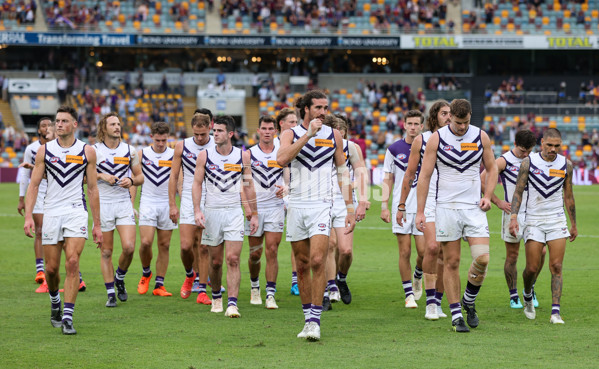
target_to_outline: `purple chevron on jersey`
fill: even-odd
[[[544,198],[548,198],[563,187],[566,177],[555,177],[547,176],[543,171],[543,170],[530,163],[529,172],[529,184],[539,192]],[[565,172],[567,168],[567,164],[564,164],[560,170]]]
[[[153,161],[149,159],[142,152],[142,171],[145,179],[149,180],[153,184],[157,187],[168,181],[171,169],[171,167],[160,167],[155,165]],[[173,157],[166,160],[172,161]]]
[[[252,167],[251,165],[252,175],[253,179],[264,189],[268,189],[274,186],[281,177],[283,173],[283,168],[273,167],[269,167],[256,158],[250,150],[251,159]]]
[[[477,143],[478,150],[474,151],[467,150],[461,151],[456,150],[453,146],[444,141],[440,136],[439,140],[439,145],[437,157],[440,162],[460,172],[464,172],[472,166],[480,163],[482,157],[483,149],[479,134],[473,143]],[[451,149],[447,150],[450,145]]]
[[[302,165],[311,171],[313,171],[321,167],[325,164],[330,164],[330,160],[333,158],[335,150],[335,142],[334,133],[332,130],[330,134],[326,139],[333,141],[333,147],[323,146],[318,146],[316,147],[308,143],[301,149],[296,158]],[[293,131],[294,135],[294,141],[298,139],[299,137],[295,131]]]
[[[397,141],[391,145],[387,149],[391,155],[393,159],[395,166],[399,168],[401,171],[406,172],[407,166],[409,160],[411,145],[406,142],[405,139],[402,139]]]
[[[82,150],[77,156],[81,156],[83,160],[82,164],[74,163],[64,163],[58,157],[53,154],[46,148],[46,154],[45,158],[46,170],[47,175],[52,177],[61,187],[64,187],[75,179],[77,175],[84,171],[87,165],[87,159],[85,155],[84,148]]]
[[[220,169],[216,163],[212,162],[207,155],[207,159],[205,167],[205,179],[211,183],[222,192],[225,192],[237,184],[238,181],[241,180],[242,175],[242,171],[227,171]],[[242,158],[240,157],[239,161],[235,164],[242,166]]]

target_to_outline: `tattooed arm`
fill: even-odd
[[[519,212],[521,206],[523,193],[528,181],[529,170],[530,162],[530,158],[528,157],[522,161],[517,178],[516,185],[514,193],[512,197],[510,223],[509,229],[511,234],[516,238],[519,228],[517,220],[517,216]]]
[[[570,242],[574,241],[578,234],[577,230],[576,221],[576,215],[575,202],[572,185],[573,167],[571,161],[567,160],[567,173],[564,185],[564,200],[565,206],[569,216],[571,225],[570,232]]]

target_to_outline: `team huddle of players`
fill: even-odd
[[[128,299],[125,278],[134,255],[138,216],[142,273],[137,292],[147,294],[152,276],[152,245],[156,236],[158,248],[153,296],[171,296],[164,286],[172,231],[179,227],[182,261],[186,274],[179,295],[185,299],[197,291],[197,303],[211,306],[211,311],[233,318],[240,317],[237,299],[241,281],[240,258],[244,236],[248,236],[251,304],[263,304],[259,280],[263,248],[266,255],[266,309],[278,309],[275,297],[278,268],[277,253],[286,221],[286,240],[292,244],[292,293],[299,293],[305,320],[298,337],[319,341],[321,311],[331,309],[331,302],[352,303],[347,278],[352,261],[354,224],[364,219],[368,207],[368,175],[360,147],[347,139],[348,118],[328,114],[328,98],[322,91],[310,91],[296,101],[296,109],[284,109],[275,117],[260,117],[258,143],[247,151],[231,146],[236,124],[232,116],[215,116],[205,109],[198,109],[191,122],[193,135],[170,148],[167,144],[169,125],[159,122],[151,126],[152,145],[137,151],[122,140],[122,122],[115,112],[103,116],[98,126],[97,142],[92,147],[75,138],[78,117],[72,107],[59,107],[54,123],[43,118],[38,125],[39,140],[29,146],[25,167],[33,170],[23,176],[18,211],[25,210],[25,233],[32,238],[35,228],[36,279],[51,296],[51,325],[62,328],[62,334],[76,334],[72,318],[78,291],[86,288],[79,272],[79,260],[87,235],[87,205],[83,188],[85,183],[93,221],[92,236],[101,251],[101,268],[107,293],[106,308]],[[544,260],[544,245],[549,247],[553,302],[551,323],[563,323],[558,309],[561,292],[561,268],[567,236],[573,241],[577,234],[570,162],[560,155],[561,137],[556,129],[546,131],[540,153],[529,155],[535,142],[531,132],[518,132],[514,149],[495,160],[488,135],[470,124],[471,108],[467,100],[455,100],[450,104],[441,100],[432,105],[424,134],[422,112],[410,110],[405,119],[406,137],[389,146],[385,158],[381,219],[392,223],[399,245],[399,267],[408,308],[415,308],[424,288],[426,295],[426,319],[435,320],[446,316],[441,309],[441,298],[446,291],[455,331],[469,331],[462,316],[462,306],[472,329],[479,324],[474,302],[484,279],[489,261],[489,232],[485,213],[493,203],[505,211],[502,236],[507,245],[506,274],[512,307],[522,307],[516,287],[516,263],[520,239],[526,240],[527,266],[524,275],[524,312],[529,319],[535,319],[534,283]],[[465,291],[460,301],[460,242],[463,237],[470,245],[472,259]],[[64,307],[59,294],[59,269],[62,249],[65,255]],[[123,245],[115,272],[112,260],[115,228]],[[503,201],[493,196],[499,169],[506,194]],[[410,234],[414,236],[418,256],[412,282]],[[227,307],[223,307],[222,264],[226,263]],[[569,234],[563,207],[564,201],[572,223]],[[139,211],[133,209],[138,186],[140,192]],[[392,187],[393,199],[391,215],[387,206]],[[480,175],[481,162],[486,170]],[[208,297],[207,285],[213,286]]]

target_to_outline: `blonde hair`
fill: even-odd
[[[123,123],[119,115],[115,112],[112,112],[108,113],[103,116],[98,124],[96,137],[98,142],[104,142],[106,135],[106,131],[107,119],[110,117],[117,117],[120,123],[121,127],[123,126]],[[122,134],[122,129],[121,131],[121,136]]]

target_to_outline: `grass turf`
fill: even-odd
[[[74,316],[77,336],[62,336],[59,329],[51,328],[48,294],[35,294],[33,242],[22,234],[23,218],[16,213],[18,186],[13,184],[0,184],[0,252],[0,296],[1,368],[199,368],[204,366],[230,368],[261,368],[352,367],[369,368],[437,366],[443,368],[527,367],[534,368],[596,367],[599,317],[593,313],[598,301],[596,290],[599,278],[595,247],[599,234],[594,218],[599,197],[599,187],[575,187],[579,237],[573,244],[568,243],[564,266],[564,286],[562,302],[563,327],[549,324],[551,306],[550,275],[546,265],[539,278],[536,289],[540,303],[535,321],[526,320],[522,311],[509,309],[509,296],[503,273],[505,251],[500,236],[500,212],[495,208],[488,213],[491,236],[491,260],[488,276],[476,302],[481,324],[469,334],[452,333],[449,317],[433,323],[424,319],[425,299],[419,300],[419,309],[405,310],[397,263],[398,252],[395,238],[387,225],[379,219],[380,204],[376,202],[355,232],[354,261],[348,280],[353,296],[352,305],[334,304],[332,311],[323,313],[321,342],[311,343],[294,337],[304,326],[299,297],[290,295],[290,245],[283,241],[279,253],[280,266],[276,298],[280,308],[274,311],[249,304],[248,247],[244,246],[241,261],[242,278],[239,300],[241,319],[228,319],[222,314],[211,314],[209,306],[195,304],[195,294],[185,301],[178,296],[184,273],[180,260],[178,231],[174,231],[165,286],[174,296],[168,298],[137,294],[136,287],[141,275],[141,265],[137,253],[126,278],[130,300],[113,309],[105,308],[106,295],[100,271],[100,253],[89,240],[81,258],[81,269],[88,288],[78,296]],[[470,258],[468,247],[463,247],[461,272],[463,289]],[[522,247],[519,263],[519,292],[522,288],[521,272],[524,265],[524,251]],[[261,281],[263,298],[266,284],[262,270]],[[115,255],[120,254],[120,244],[116,236]],[[442,308],[449,314],[445,297]]]

